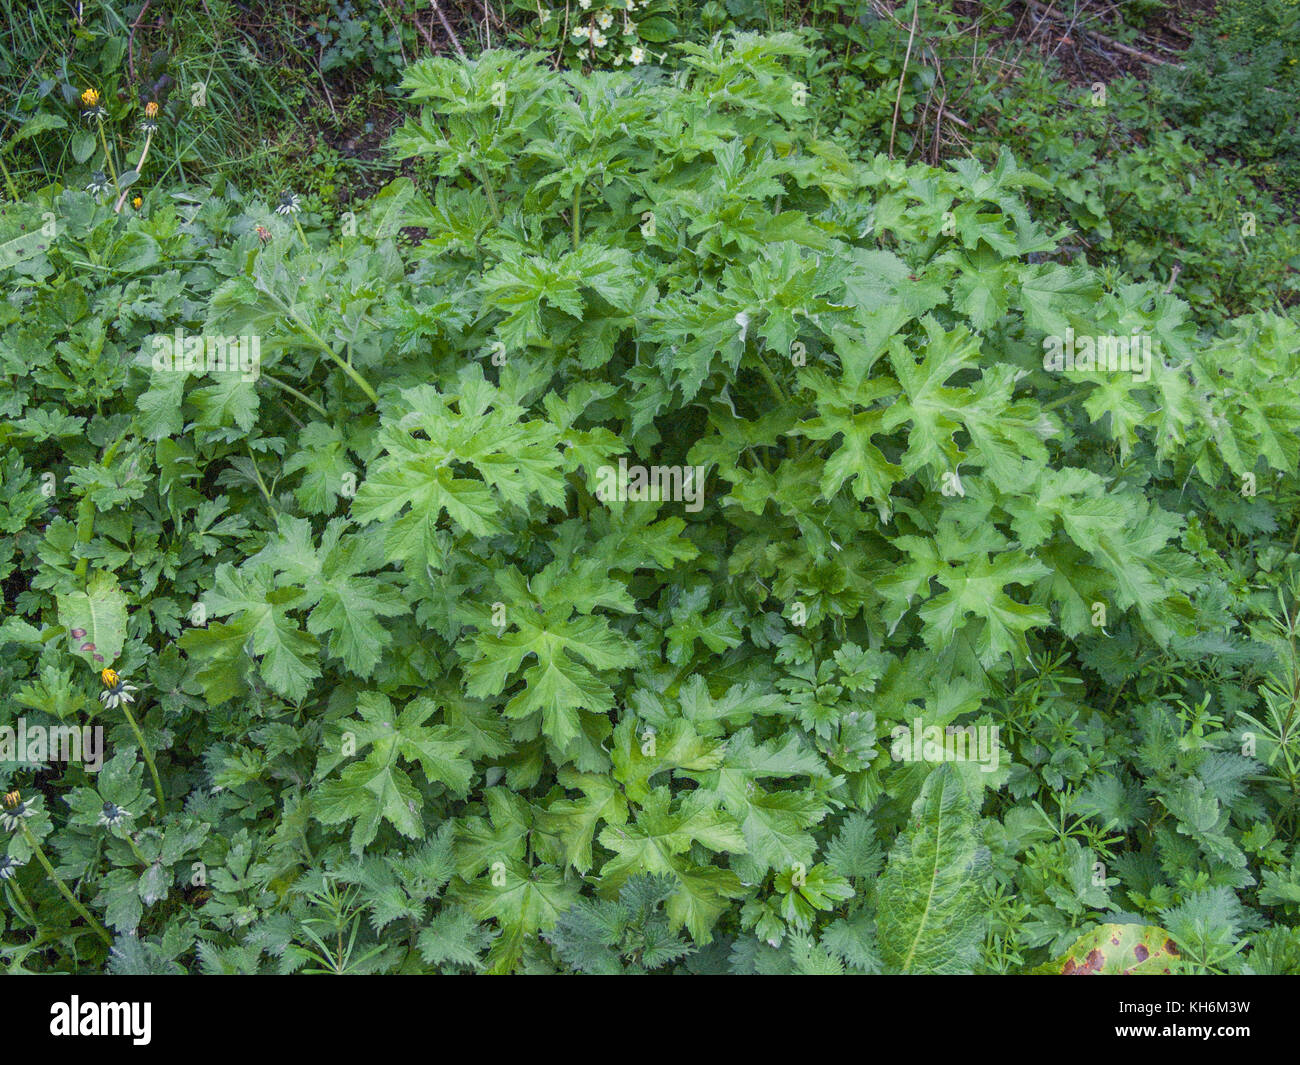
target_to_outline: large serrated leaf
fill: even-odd
[[[90,578],[86,591],[58,596],[58,613],[60,624],[68,630],[69,650],[96,669],[110,666],[121,653],[125,640],[127,617],[127,599],[111,574],[97,571]]]
[[[896,842],[879,885],[878,926],[881,958],[892,971],[908,974],[969,974],[974,967],[983,933],[980,879],[988,864],[988,853],[978,842],[976,805],[950,764],[943,763],[929,775],[914,806],[908,831]]]
[[[371,235],[375,241],[394,236],[402,226],[408,224],[406,220],[407,209],[415,195],[415,184],[408,178],[402,177],[391,182],[378,192],[369,205],[367,216],[372,228]]]

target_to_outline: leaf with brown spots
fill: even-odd
[[[1034,970],[1035,975],[1144,975],[1169,974],[1177,969],[1179,962],[1178,953],[1167,931],[1159,927],[1133,924],[1109,924],[1098,927],[1081,937],[1060,957]]]

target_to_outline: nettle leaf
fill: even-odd
[[[489,947],[492,937],[469,913],[459,906],[447,906],[434,915],[422,929],[417,940],[417,948],[425,962],[432,965],[478,970],[483,968],[481,954]]]
[[[408,770],[399,767],[399,761],[421,768],[425,784],[443,784],[453,795],[466,795],[474,765],[462,755],[467,742],[446,725],[426,726],[425,722],[437,711],[436,703],[426,698],[413,699],[398,713],[388,697],[376,692],[362,692],[357,699],[357,716],[338,723],[345,736],[350,734],[358,751],[370,747],[367,757],[346,767],[339,776],[322,782],[312,793],[312,815],[326,825],[352,821],[351,850],[358,855],[374,840],[384,820],[404,836],[421,839],[425,833],[421,815],[423,796]]]
[[[979,840],[977,810],[960,777],[947,762],[931,771],[912,809],[912,818],[907,830],[894,845],[878,886],[878,928],[880,957],[895,972],[927,974],[964,974],[972,972],[983,935],[983,881],[990,858]]]

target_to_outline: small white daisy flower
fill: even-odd
[[[604,34],[599,30],[592,31],[591,39],[594,46],[598,48],[603,47],[607,44],[607,39]]]
[[[302,209],[299,195],[286,190],[281,193],[277,207],[275,209],[275,213],[281,215],[293,215],[299,213]]]
[[[597,18],[597,23],[601,29],[607,29],[613,24],[613,16],[607,11],[602,11]]]
[[[0,855],[0,880],[6,880],[13,877],[22,864],[11,857],[7,855]]]
[[[113,826],[121,823],[132,816],[129,811],[111,802],[105,802],[102,807],[101,813],[98,819],[98,824],[106,826]]]
[[[101,674],[101,679],[107,690],[100,693],[100,699],[108,708],[113,709],[124,703],[128,704],[134,702],[133,693],[139,691],[137,687],[128,683],[112,669],[105,669]]]
[[[633,65],[639,65],[645,61],[646,55],[645,49],[640,46],[635,46],[631,49],[630,60]]]
[[[14,831],[21,823],[23,819],[33,816],[34,812],[29,802],[21,801],[11,806],[6,806],[0,813],[0,825],[7,831]]]

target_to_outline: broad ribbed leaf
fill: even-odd
[[[969,974],[975,965],[983,932],[982,879],[987,870],[988,854],[978,841],[976,807],[955,770],[945,762],[929,775],[913,808],[909,829],[895,844],[879,886],[878,923],[881,958],[890,969],[907,974]]]

